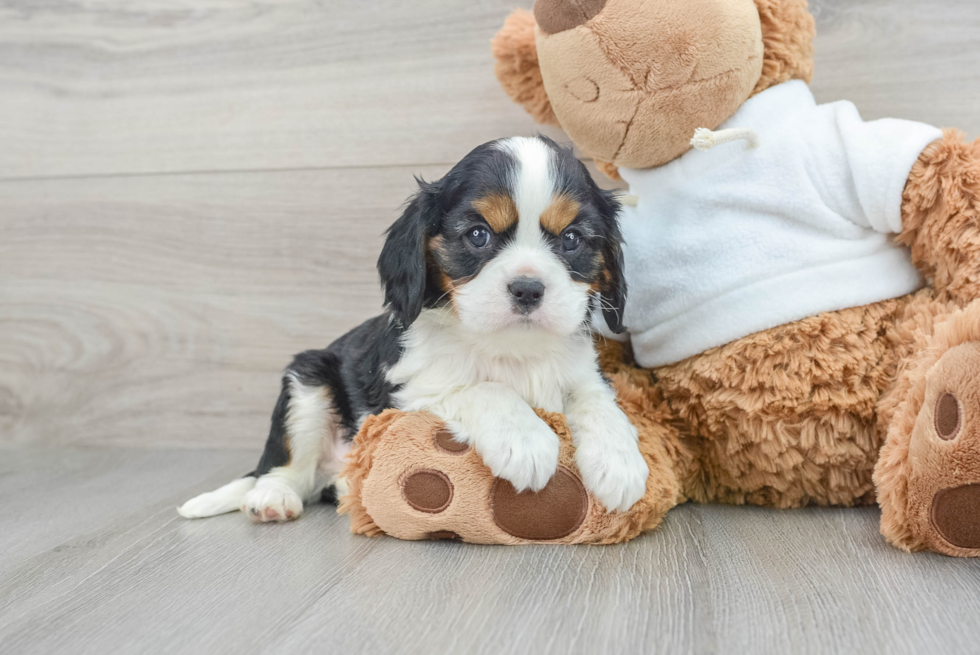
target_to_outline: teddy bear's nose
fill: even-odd
[[[553,34],[571,29],[588,21],[600,12],[608,0],[536,0],[533,11],[537,23],[541,30],[548,34]]]

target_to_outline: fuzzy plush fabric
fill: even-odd
[[[747,98],[777,84],[794,79],[810,82],[813,72],[812,45],[816,27],[805,0],[754,0],[756,12],[744,29],[754,43],[761,37],[761,55],[753,66],[737,66],[727,62],[737,58],[734,45],[729,49],[733,17],[752,6],[752,0],[729,3],[699,0],[699,6],[679,5],[703,23],[717,19],[719,26],[728,27],[717,48],[718,68],[708,75],[703,51],[675,26],[665,33],[658,26],[670,24],[659,12],[670,11],[669,3],[637,3],[630,0],[611,1],[587,23],[551,36],[538,29],[538,49],[535,45],[535,17],[527,11],[515,10],[491,42],[497,78],[508,95],[541,124],[560,125],[549,94],[566,110],[568,124],[563,126],[579,147],[598,160],[600,170],[612,179],[618,179],[617,166],[641,168],[662,164],[685,152],[695,127],[717,127]],[[632,38],[622,39],[621,24],[633,32],[639,24],[652,26],[643,32],[651,42],[662,42],[662,63],[651,67],[649,55],[635,56],[643,51]],[[682,55],[687,48],[698,52],[698,77],[713,79],[705,90],[687,80],[691,70],[682,66],[691,59]],[[554,52],[551,74],[557,79],[546,93],[537,50],[542,46],[545,53]],[[718,82],[727,78],[732,94],[728,103],[718,96]],[[690,89],[690,96],[680,93],[675,83],[682,78]],[[599,85],[604,79],[614,86],[599,97]],[[721,69],[737,70],[744,77],[738,80]],[[626,143],[627,131],[640,138],[636,143]],[[563,75],[564,70],[574,71],[574,80]],[[617,46],[622,40],[630,44],[629,50]],[[669,123],[683,116],[684,124]],[[673,70],[673,62],[681,62],[681,68]],[[655,92],[662,87],[670,91],[665,94]],[[708,40],[718,35],[702,35]]]
[[[678,472],[689,470],[693,461],[667,420],[667,412],[652,385],[649,372],[622,365],[623,355],[616,344],[609,344],[614,353],[605,358],[622,406],[638,427],[641,451],[651,471],[645,496],[628,511],[608,514],[580,485],[566,482],[578,478],[570,433],[562,415],[538,412],[561,439],[559,465],[563,471],[540,494],[525,493],[513,498],[513,487],[495,480],[476,452],[468,448],[453,452],[445,448],[446,431],[439,419],[427,413],[407,413],[391,410],[365,420],[344,472],[349,491],[341,500],[339,511],[350,515],[352,532],[373,536],[384,533],[404,539],[456,539],[473,543],[577,543],[598,544],[623,542],[659,525],[667,510],[683,500]],[[422,471],[422,480],[440,490],[448,487],[448,502],[442,507],[444,495],[436,495],[435,508],[425,508],[425,499],[414,500],[409,480]],[[553,532],[541,524],[554,521]],[[581,505],[583,512],[577,522],[575,514]],[[539,533],[529,537],[526,531]]]
[[[696,447],[701,475],[698,487],[686,490],[695,501],[761,505],[786,508],[811,504],[832,505],[868,504],[875,500],[871,474],[882,440],[875,421],[875,405],[898,365],[890,343],[890,330],[905,301],[890,300],[858,308],[826,313],[746,337],[671,366],[656,369],[662,393]]]
[[[806,0],[754,0],[760,15],[764,52],[762,73],[752,93],[754,95],[783,82],[794,80],[811,81],[814,67],[812,42],[815,35],[815,20],[808,10]]]
[[[491,41],[492,52],[496,61],[495,73],[499,82],[514,102],[521,105],[538,123],[558,126],[558,122],[543,84],[535,44],[535,19],[531,13],[521,10],[517,10],[508,16],[503,27]]]
[[[927,147],[913,168],[903,196],[903,231],[898,239],[912,248],[913,261],[933,280],[935,302],[919,305],[900,326],[899,342],[906,355],[895,382],[880,401],[878,411],[879,427],[888,436],[874,475],[882,510],[881,531],[893,544],[907,550],[931,549],[957,556],[980,556],[980,543],[969,549],[946,540],[932,522],[932,502],[938,491],[980,482],[980,435],[971,428],[979,406],[980,364],[977,360],[977,345],[980,341],[980,304],[977,284],[980,279],[980,140],[965,144],[961,132],[947,129],[943,139]],[[960,400],[964,426],[952,440],[941,439],[932,428],[939,394],[950,392]]]
[[[930,336],[928,328],[919,330],[919,340],[926,346],[909,359],[889,400],[893,407],[888,415],[887,436],[874,476],[882,512],[881,531],[891,543],[909,551],[930,549],[956,556],[980,556],[980,513],[976,504],[978,497],[961,517],[934,521],[934,508],[942,505],[940,492],[980,483],[980,301],[975,301],[962,310],[946,315],[942,304],[931,307],[933,315],[924,320],[936,324]],[[951,393],[958,405],[959,423],[955,432],[944,437],[937,425],[936,417],[940,396]],[[957,540],[954,535],[973,530],[976,539]]]
[[[579,26],[551,34],[539,28],[535,36],[543,84],[554,111],[564,130],[586,154],[630,168],[644,168],[665,163],[687,150],[693,131],[700,127],[714,128],[731,115],[751,94],[762,74],[763,44],[759,13],[752,0],[689,0],[685,2],[636,2],[632,0],[609,0],[598,14]]]
[[[629,347],[609,341],[600,344],[599,363],[616,388],[620,404],[636,424],[651,473],[644,499],[626,514],[605,516],[590,499],[581,525],[555,542],[603,543],[624,540],[659,524],[670,507],[685,500],[773,506],[881,504],[881,532],[890,543],[909,551],[928,549],[954,556],[980,557],[980,141],[966,144],[959,132],[948,130],[919,154],[901,194],[901,231],[894,239],[910,248],[913,263],[930,285],[912,294],[858,307],[822,313],[746,336],[652,371],[635,367]],[[439,425],[431,416],[387,413],[366,421],[346,470],[351,489],[341,508],[352,516],[352,530],[366,534],[390,533],[409,538],[454,536],[496,543],[525,543],[495,522],[494,485],[478,457],[440,454],[432,435]],[[618,33],[633,20],[647,26],[649,3],[610,0],[596,14],[592,5],[583,25],[568,16],[553,16],[549,25],[569,28],[547,37],[550,42],[564,34],[577,49],[566,54],[565,69],[620,76],[622,97],[612,93],[607,108],[558,111],[564,125],[574,114],[594,115],[599,143],[622,138],[625,127],[641,141],[655,139],[663,126],[630,110],[643,61],[652,73],[683,78],[684,42],[677,32],[662,41],[669,67]],[[764,51],[760,70],[747,93],[755,94],[790,79],[810,79],[813,24],[804,0],[754,0]],[[510,94],[533,99],[533,106],[545,107],[555,85],[544,68],[535,75],[529,35],[534,20],[527,15],[519,19],[521,38],[494,42],[498,62],[511,56],[512,65],[497,70]],[[419,511],[407,503],[403,483],[411,472],[445,465],[453,496],[440,512]],[[427,475],[421,488],[445,492],[421,503],[442,504],[448,496],[438,472]],[[545,417],[564,441],[562,463],[570,463],[569,436],[560,415]],[[567,88],[583,105],[596,104],[591,87],[576,82]],[[716,11],[721,3],[738,11],[746,6],[742,0],[697,0],[697,8]],[[595,148],[603,171],[615,176],[618,157]],[[457,501],[469,508],[450,522],[440,522]],[[553,508],[562,521],[579,516],[564,505]],[[731,99],[731,87],[721,84],[719,107]],[[592,142],[580,143],[579,126],[568,131],[577,144],[588,151]],[[502,523],[520,531],[513,512]],[[525,516],[547,517],[540,504]],[[659,24],[650,34],[663,35],[666,26]],[[643,80],[642,94],[656,82]],[[566,479],[565,496],[576,485]],[[685,112],[683,102],[668,109]]]
[[[903,195],[903,230],[897,240],[911,248],[913,261],[927,277],[931,278],[940,298],[953,300],[962,305],[980,296],[980,165],[980,139],[970,143],[964,142],[962,131],[946,129],[943,137],[926,148],[913,168]]]

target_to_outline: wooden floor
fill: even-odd
[[[785,653],[976,653],[980,602],[980,568],[975,563],[929,554],[909,555],[886,546],[877,531],[876,509],[820,509],[780,512],[750,508],[687,505],[673,510],[661,529],[618,547],[488,547],[445,542],[410,543],[353,536],[329,505],[316,507],[294,524],[254,526],[240,512],[200,522],[179,519],[173,507],[190,494],[215,486],[254,463],[254,452],[241,449],[22,449],[7,453],[0,464],[0,521],[0,653],[274,652],[373,653]]]
[[[487,42],[512,7],[531,0],[56,0],[0,0],[0,653],[433,652],[977,652],[980,632],[980,563],[889,549],[877,532],[877,510],[764,511],[745,508],[685,506],[672,511],[662,529],[625,546],[600,548],[493,548],[352,537],[343,519],[321,506],[293,525],[255,527],[236,514],[200,522],[182,521],[173,510],[180,501],[252,468],[264,438],[281,368],[295,351],[323,345],[380,309],[374,263],[382,233],[414,186],[412,174],[435,178],[472,147],[488,139],[539,130],[496,86]],[[980,135],[980,5],[974,0],[812,0],[819,30],[814,91],[819,101],[852,99],[866,118],[903,116]]]

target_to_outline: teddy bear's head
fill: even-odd
[[[629,168],[647,168],[664,164],[688,151],[695,128],[717,128],[751,96],[779,82],[811,78],[814,23],[804,0],[536,0],[533,15],[519,10],[510,16],[493,41],[497,77],[510,96],[529,111],[538,122],[561,126],[578,147],[598,161]]]

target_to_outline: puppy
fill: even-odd
[[[254,473],[187,502],[177,511],[191,519],[241,509],[257,522],[297,519],[306,503],[337,483],[350,442],[365,417],[391,407],[407,411],[426,410],[442,418],[459,442],[474,446],[494,475],[510,481],[518,491],[542,489],[557,470],[559,439],[531,408],[565,413],[576,447],[576,461],[585,485],[609,511],[628,509],[644,494],[648,468],[638,449],[637,431],[616,403],[615,394],[599,370],[592,340],[593,313],[600,312],[611,330],[621,332],[626,290],[622,272],[621,236],[617,220],[619,204],[611,193],[599,189],[574,155],[545,137],[514,137],[491,142],[474,149],[443,178],[435,183],[419,182],[420,189],[388,232],[378,263],[386,312],[347,333],[325,349],[299,353],[285,372],[266,447]]]

